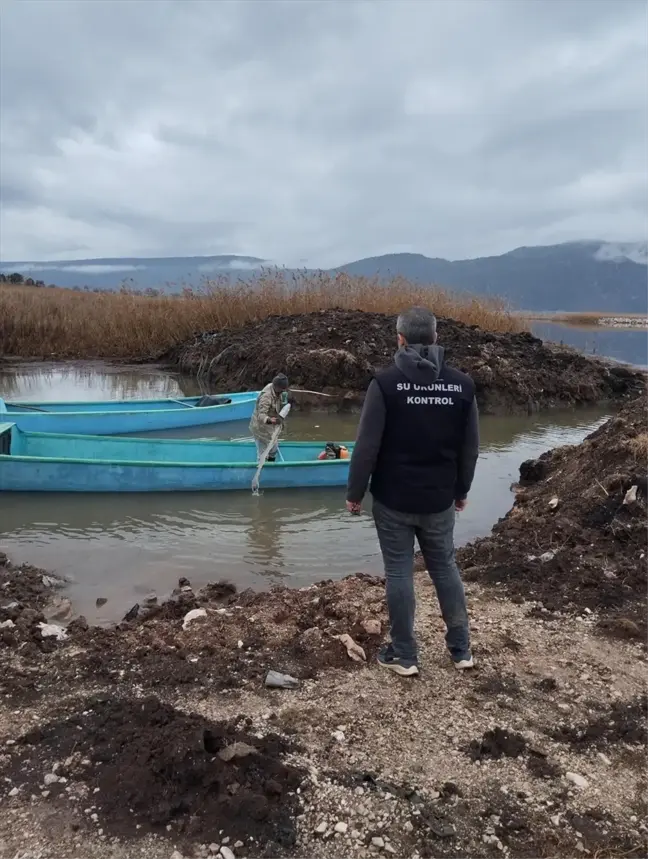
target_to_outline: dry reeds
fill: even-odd
[[[30,358],[35,357],[129,359],[152,358],[201,332],[236,327],[274,315],[291,315],[335,308],[362,310],[394,314],[413,304],[429,306],[439,317],[450,317],[488,330],[500,332],[520,331],[525,323],[510,313],[502,301],[418,285],[399,277],[385,283],[375,279],[318,273],[290,274],[270,271],[248,282],[240,281],[233,285],[220,281],[206,283],[197,291],[186,289],[179,295],[149,295],[124,291],[109,293],[80,292],[61,288],[43,288],[0,284],[0,354]]]

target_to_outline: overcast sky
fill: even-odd
[[[4,260],[233,253],[254,255],[285,264],[335,265],[368,255],[405,250],[454,258],[500,253],[522,244],[544,244],[580,238],[642,240],[648,230],[647,129],[647,5],[645,0],[317,0],[107,0],[1,0],[1,252]]]

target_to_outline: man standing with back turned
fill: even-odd
[[[444,364],[444,349],[436,344],[436,318],[428,309],[415,307],[398,316],[396,328],[399,348],[393,365],[377,374],[367,391],[348,477],[347,510],[358,515],[370,479],[374,519],[384,561],[391,641],[378,655],[379,664],[403,676],[418,675],[418,654],[414,633],[415,599],[413,574],[415,537],[436,590],[447,631],[445,640],[456,668],[461,670],[473,667],[464,587],[455,561],[454,542],[455,511],[464,510],[478,458],[479,432],[474,383],[470,377]]]

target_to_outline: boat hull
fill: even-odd
[[[9,492],[140,493],[250,490],[257,468],[255,444],[249,442],[171,439],[122,438],[22,432],[12,424],[2,424],[0,428],[0,491]],[[277,462],[264,464],[260,480],[261,489],[341,486],[346,485],[350,459],[318,460],[324,444],[316,442],[289,442],[280,444]]]
[[[0,457],[0,491],[11,492],[121,493],[182,492],[250,490],[257,465],[253,463],[236,467],[213,465],[173,465],[65,462],[28,462],[18,459],[3,463]],[[263,469],[260,480],[260,490],[275,489],[342,486],[346,484],[348,473],[348,461],[331,462],[284,466],[280,463],[268,464]]]
[[[24,409],[7,404],[6,411],[0,414],[0,420],[14,422],[21,431],[92,435],[116,435],[132,433],[143,433],[210,425],[218,423],[250,419],[256,403],[257,392],[240,393],[219,395],[232,401],[228,404],[202,407],[196,405],[199,398],[151,400],[111,401],[88,403],[29,403],[33,410]]]

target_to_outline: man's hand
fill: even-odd
[[[467,497],[466,499],[458,500],[455,501],[455,508],[457,512],[461,512],[464,511],[467,505]]]
[[[348,512],[353,515],[359,515],[361,512],[362,506],[360,502],[356,502],[346,501],[346,507]]]
[[[272,425],[277,425],[279,422],[279,418],[275,417],[269,417],[268,419],[268,423]]]

